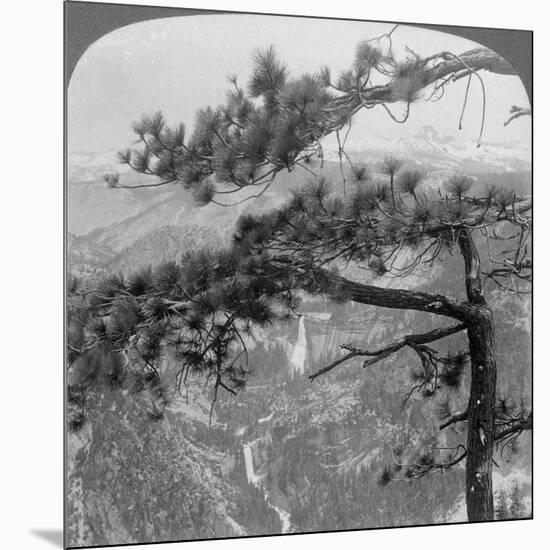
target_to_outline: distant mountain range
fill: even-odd
[[[197,207],[188,191],[177,185],[171,185],[161,188],[125,189],[111,190],[103,180],[104,174],[119,171],[124,185],[134,185],[151,182],[150,178],[136,173],[116,163],[116,152],[98,153],[76,152],[70,154],[68,160],[68,195],[69,265],[90,265],[126,270],[128,261],[122,259],[132,247],[135,257],[136,246],[140,247],[139,263],[156,262],[158,254],[152,246],[140,246],[160,238],[166,250],[174,251],[173,236],[178,235],[195,246],[201,244],[218,246],[228,240],[237,219],[243,212],[252,211],[256,213],[274,208],[286,198],[290,189],[311,178],[311,174],[298,167],[291,173],[283,172],[279,174],[276,184],[259,198],[226,208],[211,204],[205,207]],[[352,160],[366,164],[373,173],[377,171],[384,156],[391,154],[399,158],[409,167],[418,167],[428,173],[429,184],[438,185],[453,172],[465,172],[476,176],[481,180],[489,179],[519,187],[523,193],[530,188],[530,150],[526,145],[518,143],[503,143],[483,144],[479,149],[474,142],[457,140],[449,136],[442,136],[432,126],[424,126],[416,136],[395,140],[377,137],[356,145],[347,152]],[[337,152],[329,150],[325,152],[324,174],[336,182],[340,177]],[[240,195],[226,201],[229,205],[243,199]],[[320,163],[312,163],[312,169],[320,169]]]
[[[397,140],[376,136],[369,136],[367,140],[354,142],[347,151],[352,158],[358,160],[365,157],[369,163],[380,161],[386,154],[391,154],[405,161],[430,170],[449,170],[469,173],[512,172],[530,171],[531,167],[531,149],[529,144],[515,142],[482,143],[478,149],[476,142],[472,140],[458,140],[453,137],[440,135],[437,130],[431,126],[424,126],[416,135]],[[333,151],[328,153],[328,158],[333,160],[337,159],[337,152]]]

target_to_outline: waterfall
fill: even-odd
[[[251,448],[251,444],[243,444],[243,452],[244,456],[246,473],[248,482],[253,485],[258,487],[260,484],[261,477],[256,475],[254,469],[254,462]]]
[[[300,375],[304,373],[307,353],[307,345],[305,325],[305,319],[303,315],[299,318],[299,326],[297,339],[290,361],[293,376],[295,374]]]
[[[278,515],[281,521],[282,529],[283,534],[289,533],[291,528],[290,514],[276,506],[271,502],[267,493],[261,483],[262,477],[256,474],[254,468],[254,461],[252,452],[251,443],[243,444],[243,454],[244,456],[246,473],[248,482],[258,488],[262,489],[264,494],[264,498],[267,503]]]
[[[283,510],[272,504],[268,500],[268,503],[278,514],[281,520],[282,526],[282,534],[290,533],[291,524],[290,519],[290,514]]]

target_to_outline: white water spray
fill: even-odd
[[[261,477],[255,474],[254,466],[254,462],[252,452],[251,445],[252,444],[248,443],[243,445],[243,452],[244,456],[246,473],[248,482],[254,486],[259,487],[261,481]]]
[[[299,320],[299,324],[297,340],[290,360],[293,375],[299,375],[304,374],[307,354],[307,345],[305,323],[304,315],[302,315]]]

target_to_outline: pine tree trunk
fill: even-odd
[[[466,472],[466,501],[468,521],[489,521],[494,519],[493,493],[492,488],[493,429],[496,394],[496,369],[494,324],[491,310],[486,306],[479,306],[478,311],[468,329],[468,334],[471,363],[471,382],[468,421]]]

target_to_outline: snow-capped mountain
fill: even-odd
[[[441,135],[433,126],[425,126],[415,135],[396,140],[378,136],[370,136],[366,139],[354,140],[347,149],[347,153],[355,160],[367,159],[367,163],[376,163],[389,154],[429,170],[450,170],[470,173],[511,172],[529,171],[531,167],[531,150],[528,144],[517,142],[481,143],[479,148],[474,140],[460,140],[453,137]],[[329,160],[338,160],[337,151],[329,150],[326,155]]]
[[[298,167],[292,173],[281,172],[273,186],[259,198],[242,202],[242,194],[226,202],[238,204],[226,208],[213,204],[203,207],[196,206],[190,193],[177,184],[159,188],[123,189],[111,190],[103,180],[105,173],[120,172],[123,184],[133,186],[151,182],[150,178],[136,173],[117,163],[115,151],[103,153],[71,153],[68,159],[68,230],[75,236],[69,243],[70,263],[86,264],[88,259],[91,264],[105,266],[117,256],[122,258],[125,250],[156,238],[155,233],[164,231],[167,227],[186,228],[184,234],[208,234],[209,238],[201,244],[222,244],[231,234],[237,219],[242,213],[251,211],[256,213],[274,208],[287,198],[289,190],[312,178],[311,174]],[[478,148],[474,142],[441,135],[431,126],[425,126],[416,135],[398,140],[381,137],[370,137],[363,142],[354,140],[347,152],[353,160],[368,165],[373,173],[377,172],[384,157],[390,154],[402,160],[409,167],[417,167],[428,173],[428,185],[439,185],[453,172],[469,173],[481,180],[489,178],[494,182],[514,186],[526,193],[530,186],[530,148],[517,142],[483,144]],[[340,176],[337,152],[329,148],[325,153],[324,174],[336,182]],[[315,170],[322,170],[319,161],[310,166]],[[146,254],[140,254],[146,262]]]

